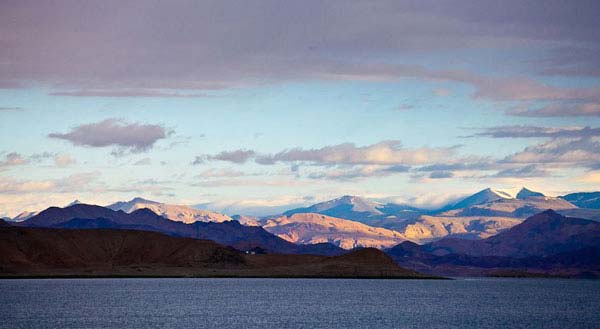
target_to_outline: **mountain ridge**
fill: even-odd
[[[211,211],[198,209],[188,206],[167,204],[145,199],[140,197],[137,197],[129,201],[121,201],[109,205],[106,207],[115,210],[121,210],[125,212],[130,213],[138,209],[145,208],[149,209],[158,215],[165,217],[171,220],[186,223],[193,223],[198,221],[207,222],[219,222],[230,221],[233,219],[226,215]]]
[[[560,197],[561,198],[576,205],[578,207],[588,209],[600,209],[600,191],[596,192],[581,192],[568,194]]]
[[[552,210],[547,210],[528,218],[519,224],[498,234],[482,240],[467,240],[452,238],[446,238],[420,246],[410,242],[404,242],[386,251],[402,266],[436,275],[492,275],[496,272],[513,271],[542,273],[571,276],[587,275],[591,273],[595,276],[600,276],[600,223],[584,219],[565,217]]]
[[[115,211],[111,209],[96,205],[78,204],[73,206],[63,208],[51,207],[26,221],[14,224],[23,227],[58,227],[66,225],[70,228],[95,228],[107,225],[115,229],[128,229],[132,228],[163,233],[173,236],[187,237],[212,240],[221,244],[234,247],[242,250],[246,250],[258,247],[271,252],[298,253],[341,254],[342,250],[334,246],[322,245],[297,245],[279,238],[257,226],[244,226],[235,221],[227,221],[219,223],[211,222],[196,222],[189,224],[170,220],[156,214],[151,210],[144,208],[138,209],[129,214],[121,210]]]
[[[383,228],[369,226],[356,221],[348,220],[315,213],[298,213],[288,216],[282,216],[275,218],[262,221],[261,226],[266,230],[290,242],[304,244],[311,244],[323,242],[331,243],[345,249],[351,249],[359,247],[374,247],[379,249],[393,245],[406,239],[400,233]]]

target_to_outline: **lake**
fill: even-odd
[[[305,279],[48,279],[0,280],[0,328],[245,328],[546,328],[598,328],[600,321],[600,281],[585,280],[529,279],[478,279],[439,280],[359,280]]]

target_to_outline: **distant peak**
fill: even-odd
[[[562,216],[552,209],[548,209],[544,211],[540,214],[553,215],[557,215]]]
[[[363,199],[357,196],[349,195],[343,195],[343,196],[320,203],[323,204],[332,204],[336,205],[345,204],[349,204],[353,205],[357,203],[359,203],[363,201]]]
[[[352,202],[358,198],[358,197],[350,195],[343,195],[337,199],[337,201]]]
[[[83,203],[79,200],[77,199],[73,201],[66,206],[69,207],[70,207],[75,205]]]
[[[543,197],[544,195],[542,193],[530,190],[525,187],[524,187],[517,193],[516,198],[519,199],[526,199],[530,197]]]
[[[523,222],[531,223],[535,223],[546,222],[549,220],[553,221],[557,220],[561,220],[565,218],[564,216],[558,213],[551,209],[548,209],[544,211],[529,217]]]
[[[448,209],[457,209],[464,208],[496,201],[504,199],[513,199],[512,195],[506,192],[499,190],[490,188],[486,188],[478,192],[463,199],[449,207]]]
[[[140,208],[135,210],[134,211],[130,213],[133,214],[149,214],[159,216],[156,213],[151,210],[147,208]]]
[[[150,203],[157,204],[158,202],[142,198],[143,197],[135,197],[130,201],[128,202],[135,203]]]

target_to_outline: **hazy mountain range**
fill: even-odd
[[[343,247],[360,245],[379,247],[388,245],[391,237],[419,243],[424,243],[450,236],[472,239],[477,239],[489,237],[518,224],[527,217],[548,209],[553,209],[570,216],[598,219],[600,212],[590,209],[582,209],[560,197],[548,197],[538,192],[523,188],[514,196],[506,192],[488,188],[465,198],[436,210],[425,210],[414,207],[389,203],[384,204],[368,200],[355,196],[346,196],[307,207],[293,209],[282,213],[284,220],[279,216],[272,216],[260,219],[244,217],[239,218],[246,222],[262,226],[268,231],[290,241],[298,242],[305,241],[322,241],[328,237],[329,242]],[[383,228],[389,230],[375,235],[367,227],[354,235],[362,238],[352,241],[347,234],[349,226],[339,219],[354,221],[373,227]],[[318,228],[314,223],[309,226],[306,221],[315,222],[314,213],[327,216],[320,219]],[[325,235],[321,233],[326,225],[328,227]],[[355,226],[352,230],[360,229]]]
[[[437,210],[425,210],[407,205],[376,202],[356,196],[346,196],[307,207],[288,210],[279,215],[260,217],[238,215],[230,217],[219,213],[187,206],[166,204],[140,198],[114,203],[105,207],[74,202],[64,208],[52,207],[40,212],[19,216],[6,224],[19,227],[82,230],[130,230],[160,232],[169,236],[211,240],[221,245],[249,252],[294,254],[339,255],[350,249],[369,247],[387,250],[398,263],[411,269],[439,275],[488,274],[503,270],[519,271],[526,270],[563,275],[594,273],[600,273],[596,267],[600,259],[597,249],[600,237],[597,221],[600,211],[594,208],[597,193],[581,193],[558,197],[549,197],[524,188],[514,195],[493,189],[485,189]],[[578,206],[567,200],[573,200]]]
[[[14,226],[27,227],[36,227],[82,229],[128,229],[160,232],[173,236],[212,240],[223,245],[230,246],[243,250],[258,248],[272,252],[296,253],[335,254],[341,254],[341,249],[329,244],[298,245],[284,240],[271,234],[260,227],[254,226],[243,226],[236,221],[214,222],[203,222],[199,221],[189,224],[165,218],[146,208],[138,209],[130,213],[120,210],[116,211],[109,208],[93,205],[77,204],[66,208],[51,207],[23,222],[13,223]]]
[[[576,200],[581,205],[594,207],[598,193],[580,193],[559,197],[548,197],[539,192],[523,188],[514,195],[507,192],[488,188],[436,210],[426,210],[404,204],[382,203],[355,196],[345,196],[306,207],[287,210],[280,215],[261,217],[238,215],[232,217],[213,211],[196,209],[189,206],[167,204],[140,198],[110,204],[106,208],[132,213],[140,209],[147,209],[158,215],[173,221],[191,224],[198,222],[211,222],[218,223],[236,220],[245,226],[259,226],[282,239],[297,244],[330,243],[343,248],[368,247],[385,248],[402,241],[411,241],[417,243],[425,243],[450,236],[472,239],[480,239],[494,235],[519,223],[527,217],[548,209],[552,209],[569,216],[593,219],[600,219],[600,210],[594,209],[582,208],[566,200]],[[11,220],[18,223],[36,216],[37,212],[25,212]],[[79,200],[71,204],[78,205]]]

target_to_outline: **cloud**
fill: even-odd
[[[600,115],[598,109],[600,105],[600,87],[573,88],[552,86],[525,76],[509,77],[495,77],[482,75],[466,70],[436,70],[417,65],[406,65],[372,64],[356,65],[341,64],[328,73],[324,74],[323,78],[349,80],[386,81],[392,81],[405,78],[409,78],[430,81],[447,81],[470,85],[475,89],[472,95],[473,99],[483,99],[500,102],[515,102],[519,105],[506,113],[518,116],[545,116],[552,117],[575,116],[595,116]],[[437,90],[436,94],[442,96],[448,93],[443,90]]]
[[[530,164],[532,165],[528,165],[520,167],[507,169],[500,171],[496,174],[491,177],[494,177],[535,177],[545,177],[549,175],[549,171],[539,169],[536,165]]]
[[[558,138],[545,142],[527,147],[522,151],[515,153],[504,158],[501,162],[508,163],[541,164],[569,164],[576,167],[582,167],[586,166],[591,167],[600,162],[600,136],[591,136],[593,137],[575,138]]]
[[[416,171],[425,172],[433,172],[437,171],[440,172],[453,171],[488,170],[492,170],[498,167],[498,165],[494,159],[490,158],[470,157],[466,157],[451,162],[427,164],[416,169]]]
[[[47,137],[66,140],[77,146],[98,147],[103,147],[114,146],[118,149],[112,153],[116,155],[124,153],[126,151],[137,153],[147,151],[152,148],[158,140],[166,138],[170,133],[167,129],[160,125],[133,123],[126,123],[125,121],[117,119],[107,119],[100,122],[80,125],[73,128],[67,133],[51,133]]]
[[[356,166],[331,168],[326,167],[318,171],[309,172],[305,177],[312,179],[325,179],[343,181],[369,177],[380,177],[387,176],[399,173],[406,173],[410,170],[410,166],[395,165],[391,166],[371,165],[360,165]]]
[[[16,152],[12,152],[5,155],[4,160],[0,160],[0,169],[15,166],[29,164],[34,164],[45,163],[47,160],[52,159],[57,167],[66,167],[73,164],[77,162],[70,154],[64,153],[59,154],[47,152],[36,153],[26,156]]]
[[[224,151],[211,157],[212,161],[213,160],[227,161],[240,164],[245,162],[255,155],[255,152],[251,150],[243,150],[239,150],[231,151],[232,152]]]
[[[58,96],[83,97],[149,97],[172,98],[189,98],[208,97],[212,97],[211,95],[203,93],[185,93],[164,91],[151,89],[115,90],[108,89],[110,90],[85,90],[67,91],[53,92],[49,95]]]
[[[553,49],[543,58],[532,62],[531,64],[538,68],[538,72],[545,75],[580,76],[600,77],[600,47],[583,46],[575,47],[571,45],[570,47],[561,47]]]
[[[12,152],[5,155],[3,160],[0,160],[0,170],[5,168],[33,163],[44,163],[46,160],[51,159],[53,160],[55,165],[59,167],[66,167],[77,162],[71,155],[65,153],[59,154],[47,152],[36,153],[26,156],[16,152]]]
[[[12,51],[0,53],[0,66],[0,86],[13,87],[36,83],[54,87],[53,95],[87,97],[201,97],[210,96],[197,91],[251,86],[289,81],[317,80],[393,81],[406,78],[430,81],[447,81],[471,85],[474,89],[473,97],[497,101],[516,101],[524,109],[507,113],[522,116],[600,116],[600,87],[570,88],[548,85],[526,76],[508,77],[493,77],[466,70],[439,70],[418,65],[391,64],[389,58],[402,53],[411,58],[431,53],[450,54],[471,49],[490,49],[538,46],[542,51],[531,61],[541,68],[554,67],[565,69],[597,68],[597,45],[600,40],[597,24],[600,6],[592,1],[574,3],[538,1],[504,1],[501,8],[492,0],[456,4],[422,1],[382,1],[372,7],[361,1],[315,2],[282,6],[280,2],[270,0],[260,4],[224,1],[216,3],[190,2],[131,4],[108,0],[92,4],[70,3],[29,5],[18,2],[4,5],[0,18],[0,30],[4,34],[3,47]],[[106,16],[116,11],[121,14],[110,16],[110,28],[106,28]]]
[[[0,107],[0,112],[7,112],[22,111],[25,109],[21,107]]]
[[[66,167],[77,163],[76,159],[71,156],[71,155],[64,153],[62,154],[57,154],[54,158],[55,165],[62,168],[62,167]]]
[[[436,147],[404,148],[399,141],[392,140],[359,147],[351,142],[311,149],[297,148],[286,149],[275,154],[264,154],[249,150],[226,151],[213,155],[198,156],[195,162],[214,160],[220,160],[241,164],[251,160],[263,165],[285,164],[290,166],[283,175],[291,175],[297,179],[319,179],[343,181],[373,177],[383,177],[397,174],[412,173],[413,181],[428,182],[437,179],[467,179],[517,177],[547,177],[554,170],[560,168],[577,168],[596,169],[600,161],[600,129],[591,127],[548,127],[516,125],[508,126],[488,127],[470,137],[513,138],[546,138],[550,141],[534,144],[502,158],[484,157],[472,155],[458,156],[457,152],[458,146],[448,147]],[[225,182],[209,182],[205,184],[236,184],[232,181]]]
[[[406,195],[404,196],[391,196],[375,198],[377,201],[385,203],[407,204],[424,209],[438,209],[441,207],[459,200],[469,195],[467,194],[457,194],[455,193],[447,194],[437,191],[432,192],[430,191],[423,193]]]
[[[24,157],[24,156],[20,154],[15,152],[12,152],[5,155],[3,160],[0,160],[0,170],[3,168],[14,166],[23,165],[29,163],[29,160]]]
[[[213,178],[234,177],[249,176],[249,174],[247,174],[241,171],[234,170],[230,168],[212,168],[206,170],[194,177],[199,178]]]
[[[438,89],[434,89],[433,94],[436,96],[440,97],[444,97],[452,95],[452,93],[449,89],[443,88],[436,88]]]
[[[504,1],[500,4],[492,0],[459,2],[419,1],[380,1],[375,5],[359,1],[313,1],[284,5],[278,1],[265,1],[260,3],[235,1],[197,2],[184,1],[139,3],[108,0],[90,4],[75,1],[39,3],[35,6],[19,1],[3,4],[0,14],[0,29],[3,33],[3,48],[12,50],[0,54],[0,68],[0,86],[9,87],[25,86],[31,81],[66,89],[72,94],[97,96],[99,91],[114,95],[120,90],[160,90],[168,94],[168,89],[205,89],[226,88],[273,81],[336,77],[366,80],[377,74],[368,67],[373,63],[384,63],[397,54],[406,54],[414,57],[430,53],[454,53],[467,49],[512,49],[524,45],[544,50],[563,45],[571,51],[566,62],[589,62],[593,55],[583,45],[596,45],[600,37],[597,26],[599,7],[597,1]],[[548,63],[545,54],[532,60],[536,67],[556,67],[556,63]],[[364,68],[360,74],[348,68],[349,63]],[[561,56],[554,56],[553,62],[564,61]],[[591,62],[583,67],[598,67]]]
[[[576,117],[581,116],[600,116],[600,102],[597,101],[593,102],[578,102],[576,101],[571,103],[567,102],[561,102],[550,104],[540,107],[531,109],[531,108],[520,106],[507,111],[508,114],[516,116],[533,117],[549,117],[566,116],[564,117],[572,116]]]
[[[89,173],[84,173],[74,174],[67,177],[58,179],[36,180],[18,180],[6,177],[0,177],[0,193],[15,194],[41,193],[44,192],[60,193],[88,191],[91,187],[91,185],[98,177],[100,173],[94,172]]]
[[[477,133],[468,137],[481,137],[504,138],[544,138],[583,137],[600,136],[600,128],[582,127],[544,127],[534,126],[516,125],[514,126],[501,126],[485,128],[484,127],[483,132]]]
[[[230,162],[238,164],[243,164],[256,155],[256,152],[252,150],[246,150],[238,149],[240,150],[228,151],[223,151],[217,154],[213,155],[206,155],[196,156],[191,165],[197,165],[202,164],[206,162],[215,160],[224,161]]]
[[[600,162],[600,128],[575,126],[571,127],[547,127],[517,125],[513,126],[503,126],[484,128],[482,132],[477,133],[468,137],[515,138],[547,138],[551,140],[528,146],[523,150],[496,161],[497,166],[511,163],[530,164],[520,169],[507,169],[498,173],[498,177],[505,175],[535,175],[544,176],[545,172],[532,164],[561,165],[570,164],[571,166],[592,168]]]
[[[29,156],[28,158],[33,161],[37,162],[41,162],[46,160],[49,159],[53,159],[55,158],[57,154],[46,151],[43,152],[35,153]]]
[[[241,200],[222,200],[203,203],[193,206],[200,209],[208,209],[230,215],[241,214],[253,216],[266,216],[275,214],[279,214],[287,210],[307,206],[307,202],[314,202],[314,198],[310,197],[303,197],[279,195],[279,196],[261,199],[251,198],[245,198]]]
[[[409,104],[400,104],[402,105],[398,105],[395,109],[397,111],[406,111],[414,109],[414,106]]]
[[[440,179],[451,178],[454,176],[453,172],[447,171],[434,171],[430,173],[429,178],[432,179]]]
[[[151,158],[146,157],[139,160],[134,163],[135,166],[146,166],[151,164],[152,162]]]
[[[244,179],[230,178],[222,178],[224,179],[203,180],[190,184],[190,186],[197,187],[201,187],[212,188],[216,187],[237,186],[265,186],[281,188],[297,186],[309,185],[305,182],[301,182],[296,180],[282,179],[250,179],[242,178]]]
[[[273,154],[260,154],[252,150],[246,150],[224,151],[215,155],[207,155],[197,156],[191,164],[200,164],[210,160],[218,160],[241,164],[253,158],[256,163],[264,165],[272,165],[280,162],[287,163],[296,163],[301,162],[316,165],[388,165],[392,166],[397,165],[396,169],[400,169],[404,166],[423,164],[452,158],[458,146],[433,148],[428,147],[412,148],[403,148],[400,141],[389,140],[366,146],[357,146],[351,142],[314,149],[293,148]]]
[[[207,155],[204,155],[200,156],[196,156],[192,162],[189,164],[194,165],[198,165],[203,164],[208,160],[209,160]]]
[[[294,148],[270,155],[260,155],[255,158],[256,162],[260,164],[273,164],[279,162],[304,162],[317,165],[336,165],[340,164],[359,165],[401,165],[406,166],[424,164],[454,157],[457,147],[450,147],[432,148],[428,147],[414,148],[404,148],[399,140],[389,140],[366,146],[357,146],[352,143],[347,143],[335,145],[314,149],[310,149]]]

